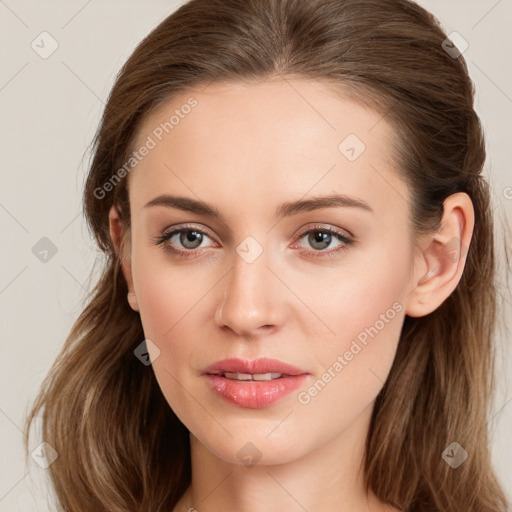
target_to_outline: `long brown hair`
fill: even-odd
[[[468,511],[503,512],[508,504],[492,469],[486,423],[494,385],[493,344],[497,311],[495,252],[489,185],[481,174],[486,155],[482,127],[473,107],[474,91],[463,56],[446,52],[446,35],[433,15],[409,0],[191,0],[168,17],[141,42],[120,71],[109,98],[93,144],[94,152],[84,191],[85,216],[104,257],[103,272],[41,388],[26,423],[26,450],[30,423],[42,408],[42,436],[60,455],[48,469],[61,509],[70,512],[132,511],[171,511],[191,481],[189,432],[169,407],[150,368],[134,357],[134,349],[145,339],[139,316],[127,306],[127,287],[109,233],[109,209],[115,204],[128,231],[130,223],[126,173],[119,172],[130,157],[137,131],[146,115],[179,92],[216,81],[254,81],[293,75],[328,81],[353,98],[375,107],[394,127],[398,142],[395,151],[397,170],[412,190],[410,213],[413,234],[428,233],[439,227],[444,200],[453,193],[466,192],[474,203],[475,227],[462,278],[454,292],[433,313],[421,318],[405,317],[394,365],[376,401],[366,446],[365,465],[368,485],[380,499],[408,511]],[[470,455],[456,470],[443,460],[442,451],[456,440]]]

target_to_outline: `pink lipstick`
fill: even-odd
[[[252,361],[235,358],[219,361],[207,367],[203,372],[212,390],[228,401],[239,406],[249,408],[261,408],[269,405],[292,392],[304,383],[308,373],[284,362],[275,359],[261,358]]]

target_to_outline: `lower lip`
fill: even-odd
[[[212,389],[222,397],[232,403],[239,406],[253,409],[266,407],[276,401],[292,392],[303,384],[308,374],[300,374],[302,375],[284,377],[268,381],[241,381],[229,379],[218,375],[206,375]]]

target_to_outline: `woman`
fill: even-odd
[[[59,455],[49,469],[61,508],[71,511],[200,511],[238,510],[443,511],[505,511],[508,504],[491,467],[485,416],[492,390],[492,348],[496,311],[493,229],[488,186],[481,173],[486,151],[466,65],[433,16],[408,0],[191,0],[162,22],[136,49],[116,79],[95,140],[95,151],[84,194],[85,216],[106,259],[104,272],[45,382],[26,425],[43,408],[43,438]]]

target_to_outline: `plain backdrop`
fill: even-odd
[[[2,321],[0,389],[0,512],[55,511],[46,471],[30,458],[25,466],[22,444],[22,429],[28,408],[80,311],[87,292],[93,283],[88,280],[98,251],[85,226],[81,210],[81,194],[88,161],[87,152],[116,73],[140,40],[180,4],[168,0],[22,0],[0,0],[0,43],[1,47],[0,86],[0,156],[1,160],[0,207],[1,243],[0,278],[0,312]],[[487,138],[488,158],[485,170],[492,186],[498,234],[504,229],[512,217],[512,71],[512,43],[510,27],[512,22],[512,0],[420,0],[420,4],[438,16],[448,34],[457,31],[469,45],[464,54],[476,87],[476,108],[482,120]],[[506,374],[512,372],[512,362],[507,331],[500,329],[497,376],[498,390],[489,420],[494,466],[508,496],[512,499],[512,385]],[[512,304],[503,279],[500,290],[504,305],[500,318],[510,326]],[[40,442],[36,436],[29,447],[33,451]]]

